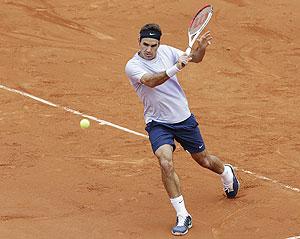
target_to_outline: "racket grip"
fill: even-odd
[[[188,47],[185,52],[187,55],[190,55],[191,51],[191,47]]]

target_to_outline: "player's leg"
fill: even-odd
[[[176,225],[172,229],[172,233],[175,235],[183,235],[187,233],[188,229],[192,227],[192,219],[189,213],[187,212],[182,194],[181,193],[179,178],[175,171],[173,161],[173,146],[165,144],[158,148],[155,152],[156,157],[158,158],[161,170],[162,181],[169,196],[172,204],[176,211],[177,215],[177,220]]]
[[[161,170],[162,181],[167,192],[170,198],[175,198],[180,196],[181,194],[180,185],[178,176],[175,171],[173,161],[173,148],[171,145],[165,144],[161,146],[155,151],[156,158],[157,157],[158,158]]]
[[[174,169],[173,160],[173,152],[175,148],[174,137],[173,135],[167,127],[157,122],[153,122],[147,124],[146,131],[148,132],[153,152],[156,156],[158,158],[161,170],[162,176],[162,181],[168,194],[170,198],[175,198],[181,195],[179,181],[179,179]]]
[[[224,171],[224,165],[222,161],[217,157],[213,155],[210,155],[208,154],[206,149],[205,149],[201,152],[191,153],[192,158],[201,166],[210,170],[218,174],[222,174]]]
[[[213,155],[208,154],[207,150],[203,150],[202,152],[192,153],[191,155],[194,160],[200,165],[203,167],[208,169],[220,175],[224,187],[224,191],[226,194],[228,198],[233,198],[237,195],[239,187],[239,183],[235,174],[234,170],[232,166],[228,164],[224,164],[219,158]]]
[[[176,126],[176,131],[175,139],[182,145],[184,149],[188,151],[196,162],[203,167],[208,169],[220,175],[223,182],[225,192],[228,198],[232,198],[236,196],[239,188],[239,183],[236,177],[232,166],[223,163],[217,156],[211,155],[206,151],[204,142],[202,138],[198,124],[194,116],[192,114],[189,118]]]
[[[173,161],[173,152],[175,148],[174,135],[171,131],[169,125],[156,122],[152,122],[147,124],[146,130],[148,133],[152,148],[154,153],[158,159],[161,170],[162,176],[162,181],[169,196],[171,202],[177,214],[177,221],[176,226],[172,228],[172,233],[176,235],[182,235],[187,233],[189,228],[192,226],[192,221],[191,217],[187,211],[185,205],[183,197],[181,193],[179,180],[178,176],[175,171]]]

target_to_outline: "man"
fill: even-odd
[[[147,24],[140,29],[139,44],[139,51],[127,62],[125,70],[128,77],[136,92],[144,105],[144,116],[146,124],[146,131],[148,132],[153,152],[158,159],[160,165],[163,184],[177,213],[177,220],[176,224],[172,229],[173,235],[183,235],[187,233],[188,229],[192,227],[192,218],[186,209],[180,187],[180,182],[173,165],[173,153],[175,149],[174,138],[185,149],[198,164],[220,175],[224,186],[224,190],[228,198],[234,198],[237,194],[239,187],[239,183],[231,165],[225,164],[215,156],[208,154],[203,140],[199,130],[197,121],[189,109],[186,97],[177,79],[176,74],[180,71],[190,62],[198,63],[201,62],[205,54],[206,47],[211,44],[212,37],[209,31],[196,40],[197,44],[195,48],[189,56],[180,50],[166,45],[160,45],[160,40],[162,33],[158,24]]]

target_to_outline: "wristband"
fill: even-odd
[[[174,75],[180,71],[181,70],[177,68],[176,64],[174,65],[170,68],[166,70],[167,77],[168,75],[170,79],[172,77],[174,76]]]

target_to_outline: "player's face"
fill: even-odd
[[[157,50],[159,46],[159,42],[157,39],[149,38],[143,38],[139,43],[140,48],[139,55],[143,58],[147,60],[151,60],[155,58],[157,53]]]

